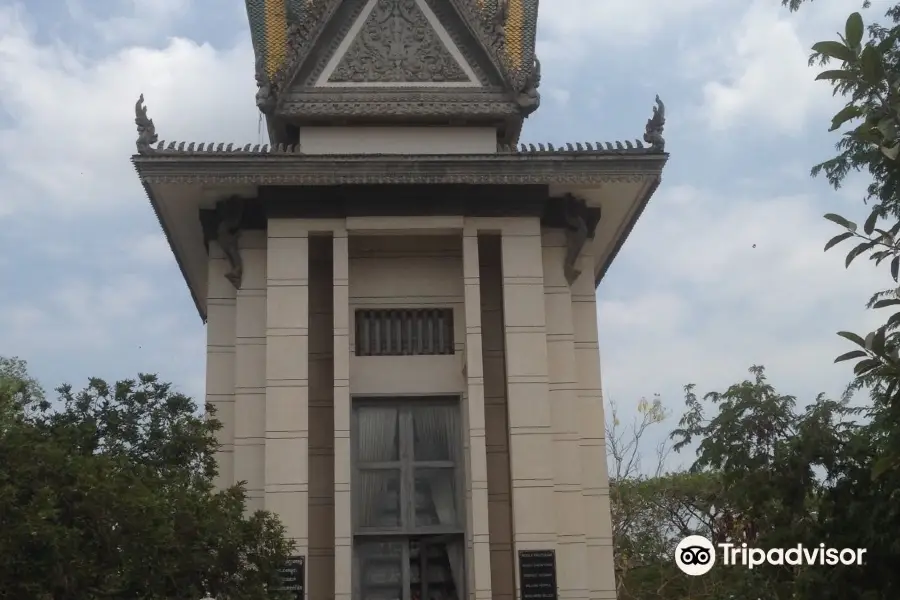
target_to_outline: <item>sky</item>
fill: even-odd
[[[848,364],[833,365],[833,357],[848,349],[836,330],[869,331],[878,319],[863,307],[872,291],[890,286],[888,274],[863,263],[845,270],[841,251],[823,252],[824,243],[838,231],[821,216],[828,211],[863,220],[863,177],[855,177],[839,192],[808,176],[811,165],[830,157],[836,136],[826,130],[840,103],[806,63],[811,44],[835,36],[857,0],[816,0],[792,15],[775,0],[545,0],[541,5],[538,45],[543,74],[541,107],[526,123],[522,141],[559,143],[640,138],[657,93],[667,107],[666,141],[671,157],[661,185],[597,291],[604,390],[628,424],[641,397],[659,396],[676,421],[683,405],[682,386],[694,382],[702,394],[744,379],[751,364],[765,365],[774,386],[805,404],[821,392],[837,397],[852,375]],[[264,141],[255,98],[253,58],[242,0],[29,0],[26,4],[0,0],[0,356],[20,356],[48,389],[67,381],[79,387],[92,375],[114,380],[152,371],[199,399],[204,394],[205,330],[130,162],[134,149],[134,102],[141,92],[162,140],[252,143]],[[887,2],[875,0],[865,19],[882,16]]]

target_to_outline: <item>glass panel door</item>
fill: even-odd
[[[403,590],[404,586],[403,566],[404,542],[396,541],[362,541],[357,543],[357,551],[361,600],[404,600]]]

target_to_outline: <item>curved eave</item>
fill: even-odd
[[[142,181],[160,183],[224,183],[266,185],[324,185],[432,183],[437,184],[548,184],[568,182],[585,185],[622,180],[641,181],[660,173],[669,155],[648,150],[500,152],[488,154],[427,155],[380,154],[350,155],[310,155],[281,147],[267,152],[163,150],[134,156],[132,160]]]
[[[614,234],[612,248],[604,253],[605,258],[596,264],[595,277],[595,287],[599,285],[605,275],[620,251],[656,190],[661,182],[661,176],[647,181],[639,193],[636,201],[626,218],[622,220],[621,230]]]
[[[173,253],[178,267],[188,287],[193,303],[205,325],[207,318],[207,306],[205,297],[201,298],[198,292],[206,287],[195,280],[196,276],[187,269],[183,259],[184,253],[176,244],[176,237],[171,229],[172,221],[164,217],[161,206],[154,193],[152,186],[142,180],[142,185],[168,244]]]
[[[466,155],[310,155],[284,152],[279,154],[276,149],[271,153],[161,151],[132,157],[132,161],[188,286],[201,318],[206,319],[207,257],[198,210],[213,207],[216,200],[232,194],[253,195],[259,186],[408,185],[547,185],[552,196],[571,193],[586,200],[589,206],[601,208],[604,216],[595,239],[595,284],[601,280],[657,187],[668,155],[648,149],[576,151],[499,152],[494,154]]]

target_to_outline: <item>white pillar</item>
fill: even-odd
[[[225,489],[234,484],[234,454],[235,432],[234,428],[235,394],[235,335],[236,289],[224,276],[230,268],[218,243],[211,241],[209,251],[207,307],[207,354],[206,377],[206,402],[216,408],[215,418],[223,424],[216,436],[220,446],[216,456],[218,473],[215,483],[217,489]]]
[[[351,481],[351,455],[350,356],[349,253],[347,232],[344,228],[333,230],[333,296],[334,310],[333,314],[334,356],[334,496],[335,552],[334,572],[335,576],[335,600],[350,600],[352,592],[352,521],[350,485]]]
[[[295,542],[294,554],[306,557],[308,553],[308,484],[309,480],[308,459],[308,384],[309,258],[307,230],[293,219],[270,219],[268,225],[266,364],[266,417],[265,508],[277,514],[285,526],[287,537]]]
[[[565,278],[563,266],[567,248],[563,231],[546,231],[543,237],[544,299],[547,324],[547,338],[549,381],[549,397],[553,430],[554,491],[557,529],[557,562],[559,595],[561,599],[587,600],[587,552],[582,491],[582,470],[580,449],[578,380],[575,363],[575,339],[570,288]]]
[[[548,460],[553,450],[553,434],[548,389],[548,383],[541,231],[539,218],[509,218],[502,231],[502,260],[507,379],[514,544],[516,553],[525,550],[556,550],[553,460]],[[521,597],[518,559],[516,559],[516,597]]]
[[[590,245],[585,245],[578,265],[582,274],[572,286],[572,303],[575,328],[575,354],[579,385],[582,480],[587,528],[589,591],[591,600],[614,600],[616,596],[609,488],[605,440],[605,422],[601,387],[594,266]]]
[[[248,231],[241,236],[241,254],[243,262],[243,278],[241,287],[236,296],[235,353],[235,426],[234,475],[235,483],[246,480],[247,500],[247,511],[252,512],[264,508],[265,465],[266,359],[266,238],[264,233],[259,231]]]

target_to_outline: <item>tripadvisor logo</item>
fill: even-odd
[[[750,547],[746,544],[721,543],[715,546],[704,536],[688,536],[679,543],[675,551],[675,562],[679,569],[687,575],[696,576],[708,573],[717,562],[717,547],[720,554],[721,564],[728,566],[742,566],[749,569],[766,564],[772,565],[813,566],[862,565],[866,549],[830,548],[821,543],[818,547],[806,547],[800,544],[790,548],[775,548],[767,550]]]
[[[692,576],[698,576],[708,573],[716,563],[715,547],[706,537],[693,535],[685,538],[677,545],[675,552],[675,562],[679,569],[686,574]]]

